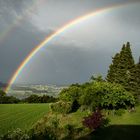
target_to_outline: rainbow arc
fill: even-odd
[[[65,31],[72,28],[72,27],[85,21],[93,17],[97,16],[106,12],[109,12],[115,9],[120,8],[124,6],[126,6],[132,3],[138,2],[139,1],[135,1],[131,2],[122,4],[115,5],[101,9],[94,11],[85,15],[79,17],[71,21],[64,25],[56,31],[51,34],[45,38],[46,39],[39,44],[39,45],[34,48],[24,60],[17,69],[8,83],[9,83],[5,90],[6,94],[8,92],[10,88],[17,78],[21,73],[22,71],[29,62],[40,50],[40,49],[44,47],[51,41],[56,37],[58,36]]]

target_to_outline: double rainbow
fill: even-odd
[[[63,26],[56,31],[51,34],[45,38],[46,39],[39,44],[39,45],[34,48],[24,60],[17,69],[10,80],[8,85],[5,90],[6,94],[7,93],[12,85],[20,74],[27,64],[33,57],[33,56],[37,54],[41,48],[45,47],[45,45],[51,41],[56,37],[68,29],[69,29],[78,24],[84,22],[84,21],[103,13],[108,12],[114,9],[123,7],[124,6],[128,5],[135,2],[139,2],[137,1],[132,1],[134,2],[125,3],[117,5],[115,5],[102,9],[97,10],[93,12],[87,14],[83,16],[79,17],[68,23]]]

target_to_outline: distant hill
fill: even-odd
[[[16,97],[17,98],[21,99],[26,98],[33,94],[39,95],[40,96],[45,95],[57,97],[59,93],[60,93],[62,89],[66,88],[66,86],[63,86],[59,87],[61,86],[51,85],[20,85],[16,84],[18,85],[13,85],[8,92],[7,95]]]

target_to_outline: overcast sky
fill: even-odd
[[[130,41],[132,45],[132,50],[136,61],[136,63],[140,54],[140,5],[139,0],[115,0],[46,0],[0,0],[0,81],[6,82],[10,79],[14,72],[21,63],[34,47],[38,45],[46,37],[60,27],[70,21],[78,17],[95,10],[111,6],[116,4],[131,3],[125,6],[108,11],[93,17],[73,27],[61,34],[40,50],[23,70],[17,79],[15,83],[46,84],[51,84],[64,85],[79,82],[84,82],[88,80],[92,74],[101,74],[105,76],[107,72],[109,64],[111,63],[111,57],[121,49],[123,43]],[[137,1],[137,3],[133,2]]]

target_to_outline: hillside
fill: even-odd
[[[18,85],[13,85],[8,92],[7,96],[8,95],[9,96],[13,96],[20,99],[26,98],[33,94],[35,95],[35,94],[40,96],[43,95],[47,95],[56,97],[61,90],[67,86],[63,86],[49,85],[20,85],[16,84]]]

